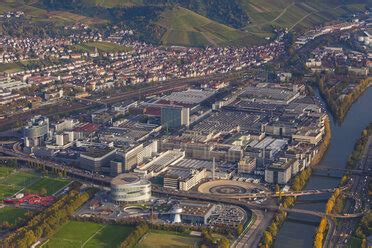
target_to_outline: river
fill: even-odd
[[[369,87],[359,99],[353,104],[344,120],[341,124],[337,123],[331,118],[331,126],[332,136],[330,146],[327,152],[318,166],[324,166],[336,168],[345,168],[348,157],[353,150],[354,144],[359,137],[361,132],[368,124],[372,122],[372,87]],[[274,247],[279,248],[297,247],[312,248],[314,235],[319,222],[319,218],[306,216],[301,214],[289,214],[279,231]],[[321,196],[315,196],[299,197],[294,207],[298,208],[318,210],[324,210],[326,202],[330,195],[323,195]],[[341,179],[322,176],[312,175],[305,189],[317,189],[336,187]],[[322,105],[325,106],[325,102],[321,99]],[[319,92],[316,93],[319,98]],[[327,113],[331,116],[329,112]]]

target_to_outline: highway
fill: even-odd
[[[270,206],[262,204],[258,204],[245,201],[241,196],[237,198],[235,197],[230,198],[225,196],[220,196],[216,195],[187,191],[188,192],[174,190],[160,187],[153,185],[152,188],[153,193],[161,194],[171,196],[183,197],[224,203],[236,205],[251,209],[257,209],[267,211],[275,211],[281,210],[294,213],[301,213],[321,217],[326,217],[328,216],[336,218],[354,218],[362,216],[363,212],[348,214],[326,214],[322,212],[311,211],[309,210],[289,208],[289,209],[278,206]],[[66,172],[67,176],[86,181],[102,186],[110,186],[111,177],[104,177],[90,173],[87,173],[79,169],[55,163],[50,161],[33,158],[19,151],[15,148],[17,144],[13,144],[12,148],[7,148],[3,146],[0,146],[0,152],[8,156],[0,156],[0,160],[17,160],[26,162],[30,164],[40,165],[44,165],[46,169],[53,170],[57,170],[62,172]],[[346,190],[349,184],[348,185],[340,190]],[[275,195],[275,192],[270,194]],[[313,193],[317,195],[317,192]],[[326,189],[327,191],[331,189]]]
[[[324,247],[342,247],[346,246],[349,237],[353,232],[359,219],[352,219],[350,220],[339,220],[338,224],[335,229],[330,235],[330,239],[325,241]],[[365,200],[365,210],[369,210],[369,205],[367,191],[366,192],[367,186],[366,184],[368,181],[366,177],[367,176],[355,175],[351,178],[353,178],[353,183],[351,188],[349,194],[355,196],[359,199]],[[372,164],[372,136],[370,136],[364,150],[362,159],[358,164],[359,169],[363,171],[370,171]],[[363,208],[363,202],[356,202],[356,205],[352,200],[347,200],[344,207],[343,212],[346,213],[352,213],[356,210],[359,210]]]
[[[208,194],[189,191],[179,191],[171,189],[160,187],[153,185],[152,188],[152,192],[159,195],[170,196],[192,199],[208,201],[236,205],[245,208],[276,212],[280,210],[284,211],[288,213],[299,213],[318,217],[322,218],[330,217],[342,219],[349,219],[361,217],[365,213],[363,212],[356,213],[350,214],[335,214],[331,213],[327,214],[323,212],[310,210],[291,208],[284,208],[280,206],[263,204],[259,204],[251,202],[246,201],[241,199],[236,199],[217,196],[212,194]]]
[[[255,219],[251,226],[248,227],[248,230],[239,237],[233,247],[236,248],[257,247],[259,246],[259,243],[267,226],[271,223],[273,216],[274,218],[274,213],[272,212],[265,212],[261,210],[254,209],[253,211],[252,209],[252,215],[253,213]]]

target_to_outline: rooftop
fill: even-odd
[[[159,103],[165,104],[167,103],[179,105],[177,103],[181,104],[182,105],[195,105],[200,103],[206,100],[215,94],[217,92],[214,90],[205,90],[191,89],[187,89],[189,90],[178,92],[174,92],[171,94],[162,98],[156,102]]]
[[[111,152],[114,151],[114,148],[107,147],[103,148],[93,147],[88,147],[85,152],[82,153],[82,155],[94,158],[98,158],[102,157]]]
[[[111,185],[119,186],[117,185],[134,185],[143,184],[147,184],[151,183],[147,180],[138,176],[138,175],[131,173],[123,173],[125,174],[121,174],[111,180]]]

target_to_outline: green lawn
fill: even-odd
[[[17,187],[21,188],[26,187],[36,182],[39,178],[39,176],[35,174],[31,173],[16,171],[16,172],[11,174],[5,178],[4,177],[1,181],[0,179],[0,185],[8,185]]]
[[[15,186],[7,185],[1,185],[0,183],[0,200],[3,200],[5,198],[13,195],[20,190],[20,188]]]
[[[35,173],[31,172],[27,172],[19,171],[15,169],[3,166],[0,166],[0,200],[13,195],[17,192],[22,190],[22,192],[27,191],[33,193],[39,193],[42,188],[44,188],[47,190],[47,194],[49,195],[53,194],[68,184],[70,180],[59,178],[44,177]]]
[[[0,179],[3,178],[7,177],[8,175],[14,171],[14,169],[13,168],[5,167],[0,167]]]
[[[41,247],[46,248],[75,248],[83,246],[89,248],[101,248],[108,247],[106,248],[116,247],[132,232],[133,228],[131,227],[115,225],[108,225],[97,223],[87,222],[71,221],[66,224],[48,241],[44,243]]]
[[[5,208],[0,208],[0,223],[4,222],[5,221],[10,222],[8,223],[12,225],[16,224],[16,221],[19,216],[20,218],[24,217],[27,212],[31,210],[9,207],[3,207]]]
[[[62,188],[66,186],[69,182],[67,179],[55,178],[43,177],[28,187],[27,190],[31,192],[36,193],[40,192],[41,189],[44,188],[47,190],[47,194],[53,194]]]
[[[188,236],[176,233],[163,231],[158,231],[152,230],[152,231],[145,235],[141,240],[136,247],[137,248],[192,248],[197,246],[197,244],[200,240],[200,238],[196,237]]]
[[[76,52],[94,52],[94,51],[96,47],[99,52],[108,52],[106,53],[115,52],[123,52],[130,51],[130,48],[128,47],[119,45],[114,43],[106,42],[86,42],[88,43],[83,43],[75,45],[70,46],[70,49]]]

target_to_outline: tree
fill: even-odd
[[[27,245],[27,246],[31,246],[36,240],[35,236],[32,230],[28,230],[30,231],[27,231],[24,237],[25,241]]]
[[[274,221],[269,227],[268,230],[270,232],[273,237],[274,237],[276,236],[278,232],[278,228],[276,224],[275,223]]]
[[[270,246],[272,244],[273,240],[272,235],[271,236],[270,232],[266,231],[264,231],[264,244]]]
[[[323,246],[323,233],[317,233],[315,238],[314,247],[315,248],[322,248]]]
[[[230,243],[228,239],[226,237],[222,237],[219,241],[218,244],[218,248],[228,248],[230,247]]]
[[[243,225],[241,224],[240,223],[237,227],[237,231],[238,237],[243,231]]]

